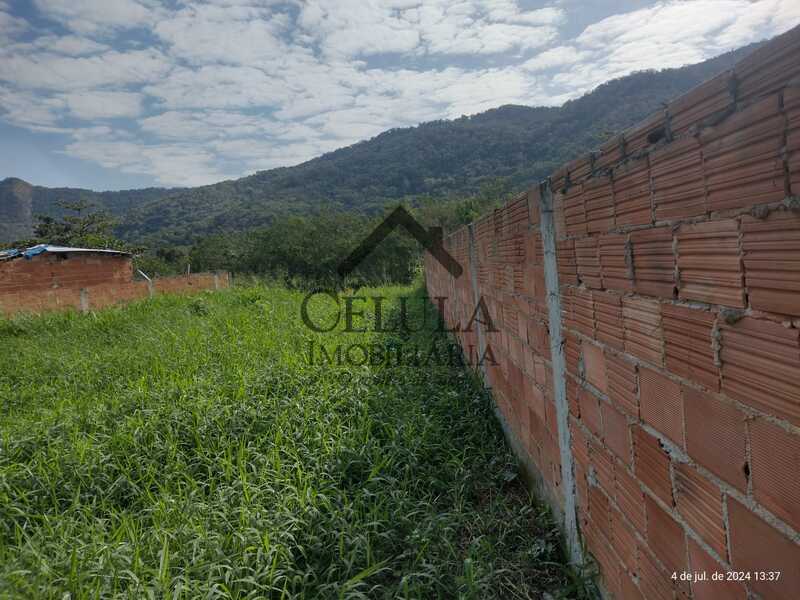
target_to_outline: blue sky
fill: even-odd
[[[672,67],[697,62],[736,47],[781,33],[800,22],[800,3],[796,0],[697,0],[688,2],[473,0],[220,0],[159,2],[152,0],[0,0],[0,177],[17,176],[39,185],[118,189],[134,187],[200,185],[276,167],[292,165],[396,127],[479,112],[502,104],[557,105],[591,90],[604,81],[642,69]]]

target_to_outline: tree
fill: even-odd
[[[92,210],[91,205],[84,201],[79,200],[74,202],[58,201],[57,204],[69,214],[58,219],[51,216],[37,215],[37,223],[34,228],[36,242],[58,245],[123,250],[135,250],[115,237],[113,231],[116,224],[115,220],[106,213]]]

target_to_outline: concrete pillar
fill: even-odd
[[[83,314],[89,312],[90,308],[90,304],[89,291],[85,288],[80,288],[80,310]]]
[[[556,407],[563,493],[564,499],[564,530],[571,561],[576,564],[582,564],[583,560],[577,524],[576,503],[576,490],[574,472],[574,459],[571,448],[568,402],[566,396],[566,369],[563,334],[561,326],[561,302],[557,263],[557,244],[552,191],[548,179],[540,185],[540,228],[544,253],[544,263],[548,310],[550,343],[554,398]]]

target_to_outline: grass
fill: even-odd
[[[312,333],[299,320],[300,293],[269,287],[248,287],[187,298],[165,297],[87,315],[61,314],[0,321],[3,358],[0,368],[0,598],[499,598],[584,597],[581,582],[565,565],[554,523],[526,492],[492,411],[490,400],[469,372],[448,366],[410,367],[308,365],[308,343],[429,343],[436,334]],[[314,318],[329,318],[330,306],[313,305]],[[409,289],[383,288],[381,294],[395,297]]]

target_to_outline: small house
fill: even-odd
[[[133,256],[127,252],[112,250],[67,247],[45,244],[41,244],[24,250],[9,250],[0,252],[0,295],[26,293],[56,289],[81,289],[103,284],[116,283],[130,283],[133,279]]]

